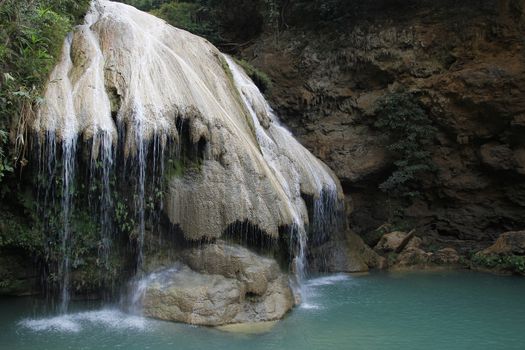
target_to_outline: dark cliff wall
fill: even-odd
[[[270,75],[274,83],[269,98],[283,120],[306,146],[336,171],[348,195],[349,217],[352,228],[373,244],[373,230],[385,223],[392,222],[418,228],[419,233],[428,238],[427,245],[454,245],[465,252],[486,246],[501,232],[525,227],[525,24],[524,1],[406,1],[384,0],[380,1],[287,1],[281,10],[279,31],[269,29],[251,45],[242,49],[242,56]],[[392,173],[393,156],[386,148],[384,132],[374,126],[378,99],[400,89],[412,92],[438,131],[430,149],[437,171],[418,182],[421,197],[406,201],[379,190],[378,186]]]

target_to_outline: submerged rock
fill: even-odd
[[[266,321],[264,322],[260,322],[237,324],[233,324],[222,326],[216,327],[222,331],[231,333],[252,334],[257,334],[266,333],[272,330],[275,325],[276,325],[277,321]]]
[[[216,326],[229,324],[248,323],[277,320],[283,317],[294,306],[294,297],[288,281],[288,276],[281,272],[275,260],[259,256],[240,246],[220,242],[199,248],[189,249],[183,253],[182,259],[187,265],[182,264],[155,273],[147,278],[143,299],[143,312],[147,316],[165,320],[189,323],[199,325]]]

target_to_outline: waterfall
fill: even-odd
[[[311,224],[314,231],[321,232],[327,229],[331,222],[335,206],[338,201],[337,194],[337,185],[333,178],[317,160],[299,144],[287,129],[281,125],[276,115],[258,88],[230,56],[224,56],[232,73],[233,79],[244,105],[249,112],[255,128],[256,137],[264,158],[270,166],[288,197],[293,200],[288,202],[289,209],[293,214],[293,222],[290,226],[291,248],[294,257],[293,269],[298,279],[300,286],[307,275],[307,263],[308,237],[303,218],[301,217],[305,204],[301,196],[301,174],[305,173],[296,168],[303,167],[315,186],[313,222]],[[302,153],[307,157],[307,162],[289,163],[287,159]],[[277,140],[287,139],[287,149],[284,158]],[[291,177],[285,174],[290,174],[290,167],[294,170]],[[265,127],[263,124],[265,119],[270,120]]]
[[[143,139],[142,126],[140,119],[137,126],[136,139],[137,151],[138,179],[137,183],[135,207],[139,222],[138,227],[138,235],[137,240],[138,246],[137,263],[137,267],[139,274],[141,273],[144,261],[144,253],[143,251],[144,247],[145,225],[145,189],[146,167],[146,149],[145,140]]]
[[[75,28],[65,41],[60,61],[51,73],[42,104],[32,125],[35,134],[39,135],[43,156],[39,163],[40,170],[50,176],[62,164],[62,229],[61,298],[65,309],[69,300],[71,235],[74,231],[70,225],[73,209],[79,210],[84,201],[78,197],[78,207],[73,208],[75,181],[83,182],[82,173],[74,170],[88,168],[90,187],[96,188],[94,197],[99,236],[98,248],[103,274],[111,267],[112,246],[116,239],[129,239],[136,268],[134,281],[138,291],[144,272],[148,267],[145,262],[151,237],[160,232],[160,216],[180,231],[183,239],[189,242],[203,242],[220,238],[233,227],[249,227],[272,242],[277,242],[281,234],[288,235],[292,269],[301,285],[307,275],[309,246],[320,240],[318,233],[324,234],[336,223],[338,207],[342,197],[341,187],[331,170],[302,146],[280,122],[260,91],[241,68],[229,57],[223,55],[206,40],[170,26],[158,18],[121,3],[95,0],[83,24]],[[116,205],[128,215],[125,229],[116,224]],[[39,190],[44,197],[53,197],[49,186]],[[62,147],[61,164],[56,149],[60,143]],[[281,233],[282,228],[288,228],[288,233]],[[186,168],[181,171],[173,165]]]
[[[62,269],[61,274],[62,278],[61,295],[61,311],[66,313],[70,297],[69,291],[70,275],[70,256],[71,250],[70,241],[71,229],[70,224],[72,209],[73,195],[74,195],[72,187],[74,183],[75,171],[76,143],[76,137],[73,137],[62,142],[62,154],[63,168],[62,179],[63,183],[62,192],[63,229],[61,238],[62,244]]]
[[[98,203],[99,218],[100,228],[101,245],[99,249],[99,254],[107,269],[109,266],[109,258],[114,227],[113,226],[112,210],[113,206],[113,198],[111,186],[111,176],[114,171],[115,160],[114,147],[111,133],[105,131],[94,134],[91,159],[90,180],[94,187],[100,180],[100,195],[95,199]]]

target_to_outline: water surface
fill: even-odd
[[[44,312],[35,299],[0,299],[0,349],[134,349],[211,349],[215,350],[258,349],[450,349],[525,349],[525,279],[517,277],[503,277],[467,272],[444,272],[440,273],[419,273],[373,274],[357,277],[338,275],[315,278],[307,282],[308,295],[306,302],[296,309],[269,331],[261,334],[241,334],[224,332],[216,329],[151,320],[127,314],[110,307],[74,303],[74,312],[70,315],[55,317]]]

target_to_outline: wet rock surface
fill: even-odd
[[[282,272],[275,260],[257,255],[240,246],[220,242],[181,252],[181,262],[173,267],[158,271],[148,280],[143,299],[144,314],[151,317],[167,320],[201,325],[216,326],[230,324],[270,321],[282,318],[294,305],[294,298],[289,283],[288,275]]]

